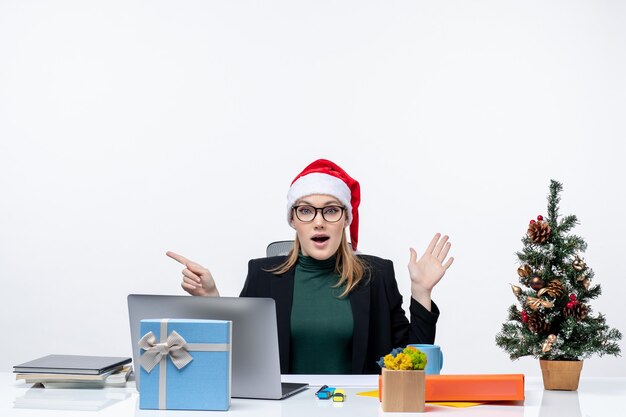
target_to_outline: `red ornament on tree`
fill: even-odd
[[[571,294],[570,293],[569,298],[572,302],[575,302],[577,300],[577,296],[575,294]]]
[[[576,302],[571,301],[567,303],[566,306],[568,309],[572,309],[574,307],[575,303]]]
[[[523,323],[527,323],[528,321],[528,313],[527,315],[526,311],[521,311],[521,319]]]
[[[535,222],[534,218],[533,220],[530,220],[530,224],[534,224]]]
[[[542,221],[543,220],[543,216],[542,215],[538,215],[537,218],[538,221]]]

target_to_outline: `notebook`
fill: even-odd
[[[178,318],[228,320],[232,321],[232,384],[231,395],[236,398],[281,399],[302,391],[309,386],[305,383],[281,383],[275,301],[270,298],[208,297],[132,294],[127,297],[133,356],[136,364],[140,363],[140,350],[138,342],[142,336],[140,332],[140,320],[147,319]],[[138,390],[140,385],[140,373],[136,371],[136,384]]]
[[[15,373],[43,373],[66,374],[74,374],[97,375],[113,370],[131,362],[131,358],[121,357],[86,356],[80,355],[65,355],[51,354],[13,367]]]

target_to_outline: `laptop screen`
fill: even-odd
[[[128,298],[129,319],[134,363],[139,366],[140,349],[137,344],[141,337],[140,330],[140,320],[148,319],[178,318],[228,320],[232,320],[232,397],[278,399],[282,397],[275,305],[274,300],[269,298],[207,297],[130,294]],[[140,385],[139,372],[135,372],[137,389]]]

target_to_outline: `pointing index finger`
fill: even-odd
[[[166,254],[169,257],[186,266],[191,263],[188,259],[183,256],[171,251],[167,251]]]

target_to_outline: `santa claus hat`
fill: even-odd
[[[359,221],[358,210],[360,202],[360,186],[358,182],[347,174],[343,169],[331,161],[324,159],[319,159],[310,164],[299,174],[295,178],[292,183],[287,195],[287,218],[290,225],[292,224],[293,206],[297,200],[312,194],[321,194],[330,195],[336,198],[346,209],[347,218],[350,229],[350,240],[353,248],[356,252],[358,241],[358,225]]]

